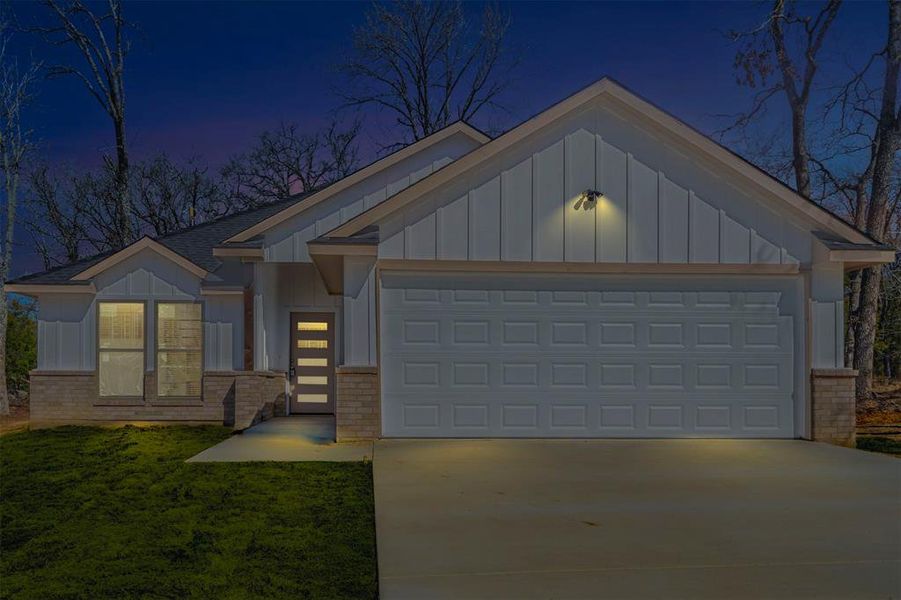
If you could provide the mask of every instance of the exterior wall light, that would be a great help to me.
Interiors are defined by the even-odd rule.
[[[576,210],[583,209],[587,210],[593,208],[596,204],[599,198],[603,196],[602,192],[592,189],[587,189],[582,192],[574,207]]]

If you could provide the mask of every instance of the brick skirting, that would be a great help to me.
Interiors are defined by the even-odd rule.
[[[144,397],[134,398],[102,398],[98,396],[97,374],[92,371],[35,371],[30,372],[30,419],[35,422],[122,421],[164,421],[217,422],[243,429],[272,416],[285,414],[285,374],[280,372],[234,371],[210,371],[203,374],[202,398],[177,398],[157,397],[155,372],[145,373]]]
[[[337,441],[368,440],[379,438],[381,433],[380,402],[378,372],[376,367],[361,367],[341,366],[336,369],[336,435]]]
[[[855,378],[859,372],[852,369],[811,369],[812,439],[837,445],[851,447],[856,446],[856,411]]]

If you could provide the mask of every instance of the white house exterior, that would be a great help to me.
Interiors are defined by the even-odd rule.
[[[736,437],[818,438],[847,443],[853,435],[853,373],[843,365],[843,276],[847,270],[893,261],[894,252],[609,79],[603,79],[493,140],[459,122],[316,193],[155,240],[142,240],[116,254],[10,282],[7,288],[39,299],[39,359],[32,380],[32,418],[46,420],[80,419],[226,421],[240,428],[274,413],[334,413],[339,439],[370,437]]]

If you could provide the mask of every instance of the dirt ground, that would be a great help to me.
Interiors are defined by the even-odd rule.
[[[857,402],[857,426],[870,425],[897,425],[901,428],[901,380],[893,380],[887,381],[883,380],[874,383],[874,398]]]
[[[1,434],[27,427],[29,416],[28,406],[12,405],[10,408],[10,415],[6,416],[0,416],[0,434]]]

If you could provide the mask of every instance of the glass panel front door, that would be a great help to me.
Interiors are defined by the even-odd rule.
[[[335,383],[334,346],[335,337],[334,326],[334,313],[291,313],[291,361],[289,375],[292,390],[291,399],[291,413],[333,414],[334,410]]]

